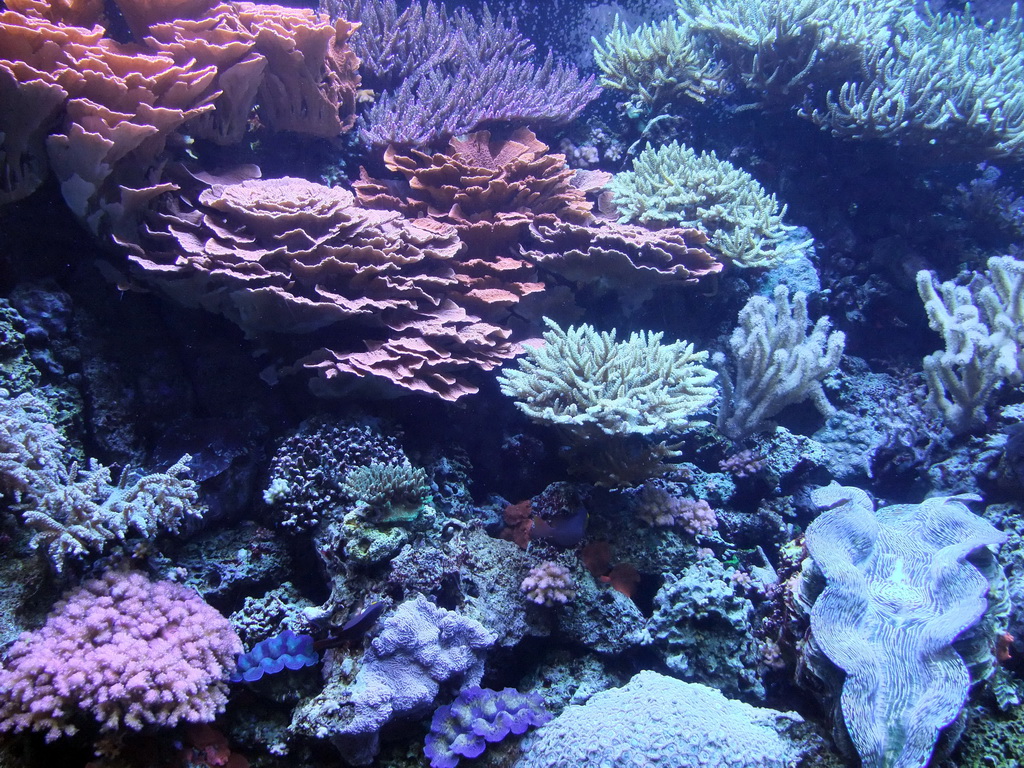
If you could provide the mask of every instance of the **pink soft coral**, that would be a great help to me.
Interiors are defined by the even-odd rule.
[[[125,728],[140,730],[146,725],[173,726],[181,721],[200,722],[213,720],[226,704],[226,678],[242,645],[228,621],[191,590],[169,581],[152,582],[140,573],[109,571],[100,578],[91,580],[59,600],[40,629],[22,634],[11,648],[0,674],[0,690],[7,691],[0,703],[0,731],[43,730],[48,741],[75,732],[82,715],[97,720],[102,730]]]

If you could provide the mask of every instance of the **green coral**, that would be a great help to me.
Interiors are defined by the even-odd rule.
[[[347,473],[341,487],[342,492],[350,498],[364,504],[374,510],[376,522],[390,523],[410,521],[419,516],[430,493],[426,472],[422,469],[411,465],[408,461],[397,464],[375,462],[354,468]]]
[[[717,157],[714,152],[698,153],[677,141],[659,148],[647,148],[634,160],[633,170],[617,174],[608,185],[622,220],[657,226],[695,227],[709,232],[713,246],[733,263],[745,267],[774,267],[808,246],[809,242],[794,242],[792,236],[795,228],[782,223],[787,210],[748,173]]]
[[[595,61],[602,74],[600,81],[602,86],[630,94],[631,112],[638,116],[651,111],[667,101],[684,98],[703,103],[709,93],[719,93],[724,86],[722,67],[676,19],[670,18],[658,23],[645,24],[630,32],[617,17],[614,27],[602,42],[593,40]]]
[[[595,42],[595,55],[604,74],[602,85],[629,93],[637,115],[681,95],[699,99],[734,92],[747,102],[737,108],[791,108],[840,137],[882,139],[931,151],[955,148],[964,158],[1022,154],[1024,144],[1024,25],[1015,6],[1005,21],[979,21],[968,6],[961,12],[941,14],[897,0],[767,0],[677,0],[677,16],[628,33],[618,24],[602,43]]]
[[[25,346],[25,338],[24,334],[25,322],[19,312],[5,299],[0,299],[0,387],[15,395],[31,390],[39,384],[40,373],[32,361]]]
[[[626,341],[616,342],[616,331],[601,334],[587,324],[564,330],[550,319],[544,319],[549,329],[544,335],[545,345],[529,347],[517,370],[506,370],[498,378],[502,393],[516,399],[518,408],[536,421],[557,425],[584,435],[622,436],[627,435],[653,436],[660,433],[677,432],[702,423],[694,420],[694,415],[707,407],[715,397],[714,372],[702,365],[709,355],[686,342],[662,344],[663,333],[635,332]]]
[[[751,90],[762,103],[800,101],[809,85],[830,77],[833,72],[847,70],[859,63],[862,53],[868,46],[885,44],[889,38],[888,26],[903,4],[900,0],[881,0],[877,3],[857,0],[677,0],[679,18],[692,35],[708,38],[727,62],[733,78]]]
[[[627,341],[617,342],[615,331],[600,334],[590,324],[563,329],[550,319],[544,319],[550,329],[544,335],[544,346],[529,347],[518,368],[504,371],[497,379],[503,393],[516,399],[518,408],[533,420],[560,427],[570,444],[575,472],[601,484],[633,485],[665,470],[661,460],[671,455],[671,448],[651,440],[706,423],[695,418],[715,397],[714,372],[702,365],[708,354],[683,341],[662,345],[663,333],[633,333]]]
[[[957,748],[957,765],[967,768],[1020,768],[1022,755],[1024,755],[1024,707],[1016,707],[1010,713],[988,712],[979,707],[974,707],[967,727]]]
[[[837,93],[828,92],[826,109],[812,112],[811,117],[838,135],[859,138],[883,138],[904,142],[955,144],[961,148],[974,147],[983,154],[1012,155],[1024,150],[1024,93],[1019,86],[1024,80],[1024,27],[1015,4],[1007,20],[980,23],[969,14],[933,14],[926,5],[922,15],[908,14],[903,17],[892,40],[874,46],[865,52],[862,77],[845,83]]]

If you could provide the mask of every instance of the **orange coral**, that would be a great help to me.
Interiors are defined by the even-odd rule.
[[[405,182],[401,187],[369,178],[364,171],[355,189],[361,203],[369,207],[382,207],[402,210],[410,215],[432,217],[457,225],[461,238],[482,258],[508,253],[534,218],[545,213],[556,215],[560,219],[582,223],[591,219],[591,205],[584,192],[573,184],[575,172],[566,165],[564,155],[548,154],[548,147],[527,128],[520,128],[507,139],[494,138],[489,131],[478,131],[460,139],[451,139],[446,153],[428,154],[418,150],[389,147],[384,156],[386,167],[404,176]]]
[[[181,127],[224,144],[240,140],[256,98],[270,128],[333,137],[353,126],[358,62],[346,43],[357,25],[341,20],[329,24],[310,10],[204,0],[122,0],[118,3],[136,42],[120,43],[104,36],[102,5],[94,0],[62,0],[50,4],[32,0],[14,0],[0,16],[0,132],[0,203],[23,198],[41,184],[49,161],[59,178],[64,196],[72,210],[98,233],[105,222],[111,228],[149,198],[167,189],[155,177],[167,139]],[[133,221],[119,223],[122,229],[132,230]]]

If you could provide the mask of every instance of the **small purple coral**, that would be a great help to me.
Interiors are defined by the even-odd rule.
[[[474,758],[482,754],[488,743],[500,742],[510,733],[521,735],[530,727],[542,725],[552,718],[539,694],[531,693],[524,694],[510,687],[500,691],[471,687],[462,691],[452,704],[438,708],[432,719],[430,732],[426,738],[424,753],[430,760],[431,768],[455,768],[461,757]]]
[[[553,561],[544,561],[531,569],[529,573],[522,583],[521,590],[525,593],[528,600],[539,605],[552,606],[567,603],[575,597],[574,581],[569,570],[565,567]]]

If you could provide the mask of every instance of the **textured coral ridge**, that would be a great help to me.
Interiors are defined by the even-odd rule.
[[[1001,544],[1007,535],[972,513],[956,498],[931,498],[918,505],[897,505],[875,510],[865,491],[833,484],[814,492],[814,502],[826,511],[809,526],[806,537],[808,550],[828,582],[810,612],[813,637],[827,657],[847,674],[842,685],[842,712],[846,727],[865,768],[926,765],[940,731],[957,717],[967,697],[972,674],[952,643],[979,621],[986,609],[990,585],[986,576],[967,558],[979,550]]]
[[[132,0],[117,3],[137,43],[121,43],[105,36],[102,3],[51,4],[30,0],[14,0],[0,16],[0,91],[5,105],[16,104],[18,109],[4,109],[0,118],[4,152],[0,157],[0,202],[22,199],[40,186],[52,165],[69,207],[95,231],[104,227],[131,229],[129,214],[168,187],[154,182],[153,173],[169,135],[186,124],[192,133],[225,144],[240,140],[253,104],[258,101],[268,128],[328,137],[335,136],[353,126],[359,62],[345,44],[357,25],[341,20],[331,25],[311,11],[245,3],[184,2],[155,4]]]
[[[94,718],[104,732],[124,728],[139,730],[148,725],[172,726],[180,722],[204,722],[213,720],[227,702],[225,681],[242,646],[230,623],[188,588],[167,581],[152,582],[140,573],[111,571],[73,591],[56,604],[41,629],[24,633],[8,652],[5,666],[0,672],[0,688],[6,693],[0,705],[0,731],[43,731],[48,740],[76,732],[85,718]]]

